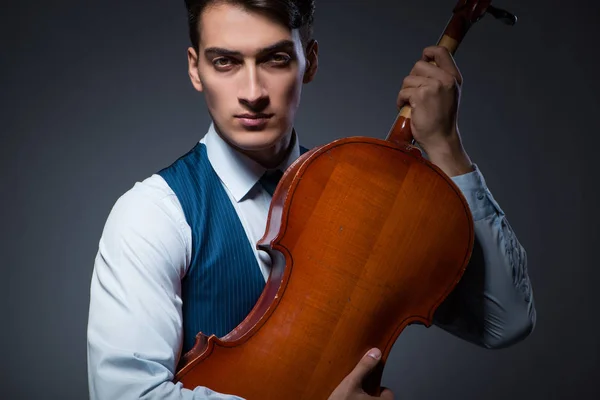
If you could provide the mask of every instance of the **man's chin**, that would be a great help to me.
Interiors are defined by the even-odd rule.
[[[258,151],[270,148],[276,145],[281,140],[283,140],[285,135],[274,129],[264,128],[260,130],[250,130],[243,128],[235,131],[229,138],[229,142],[236,147],[248,151]]]

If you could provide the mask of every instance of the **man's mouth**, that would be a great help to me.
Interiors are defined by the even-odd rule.
[[[240,122],[243,125],[247,127],[258,127],[267,123],[268,121],[274,114],[256,113],[257,114],[248,113],[236,115],[235,116]]]

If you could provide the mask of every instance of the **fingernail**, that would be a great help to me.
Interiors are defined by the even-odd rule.
[[[377,360],[379,360],[381,357],[381,353],[379,349],[374,349],[370,351],[369,351],[368,355],[373,358]]]

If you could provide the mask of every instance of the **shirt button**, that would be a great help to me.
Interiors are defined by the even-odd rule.
[[[477,193],[477,199],[482,200],[483,200],[484,196],[484,193],[480,191],[480,192]]]

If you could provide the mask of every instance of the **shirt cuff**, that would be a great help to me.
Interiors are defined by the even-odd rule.
[[[484,177],[476,164],[473,164],[474,171],[461,175],[455,176],[451,178],[461,191],[465,197],[475,221],[485,218],[494,213],[504,215],[503,211],[492,195],[486,184]]]

